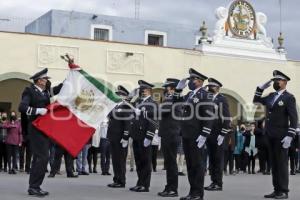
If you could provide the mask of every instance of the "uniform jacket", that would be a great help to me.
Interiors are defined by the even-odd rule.
[[[276,94],[275,92],[271,93],[265,97],[262,97],[263,90],[257,87],[255,95],[253,101],[255,103],[260,103],[266,106],[266,120],[265,125],[266,133],[271,137],[281,139],[287,136],[295,137],[298,120],[298,117],[296,107],[296,101],[293,95],[286,91],[283,92],[273,105],[272,104],[274,97]]]
[[[220,135],[224,136],[231,130],[229,129],[230,123],[230,115],[229,108],[227,100],[222,94],[218,94],[214,99],[213,101],[214,103],[214,111],[216,115],[214,122],[213,120],[212,132],[211,136],[217,138],[219,134]]]
[[[194,91],[191,91],[186,95],[178,99],[182,102],[182,111],[181,132],[183,138],[196,139],[201,135],[206,137],[210,135],[213,123],[213,117],[214,119],[213,111],[214,107],[212,101],[212,96],[207,91],[202,88],[200,88],[194,95]]]
[[[130,122],[130,126],[129,133],[130,137],[134,140],[143,140],[146,138],[150,140],[152,140],[155,134],[156,127],[154,123],[150,122],[148,119],[157,123],[155,120],[157,119],[157,108],[158,110],[157,103],[151,98],[153,97],[150,97],[144,100],[140,98],[135,101],[134,105],[135,107],[141,109],[142,111],[140,116],[136,116],[135,113],[133,118]]]
[[[129,140],[129,128],[131,116],[133,115],[131,110],[129,106],[121,102],[109,113],[108,118],[109,120],[108,125],[107,138],[111,141],[121,141],[121,139]]]
[[[177,119],[172,116],[178,117],[177,118],[181,116],[181,105],[175,106],[173,100],[173,95],[167,95],[164,100],[159,106],[159,112],[160,116],[159,117],[161,118],[159,122],[159,136],[165,139],[169,140],[173,140],[177,138],[180,134],[180,128],[181,130],[180,124],[180,120]]]
[[[34,121],[38,116],[36,113],[36,109],[39,108],[46,108],[50,103],[50,99],[51,95],[49,91],[40,92],[33,84],[29,87],[26,87],[22,94],[22,98],[21,102],[19,106],[19,111],[22,113],[26,113],[30,122]],[[62,86],[62,84],[59,85],[53,88],[53,93],[54,95],[58,94]]]

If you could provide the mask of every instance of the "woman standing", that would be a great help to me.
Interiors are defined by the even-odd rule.
[[[17,159],[17,155],[19,148],[22,145],[23,137],[22,138],[21,124],[19,120],[17,120],[17,118],[16,114],[13,110],[11,113],[10,121],[8,121],[4,124],[3,125],[4,128],[7,128],[7,136],[5,140],[6,148],[7,152],[8,166],[9,170],[9,174],[16,174],[17,165],[16,167]]]

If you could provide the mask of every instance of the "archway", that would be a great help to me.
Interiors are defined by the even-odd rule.
[[[20,102],[22,92],[26,86],[30,85],[29,79],[29,75],[21,73],[15,73],[11,73],[1,74],[0,77],[0,112],[9,112],[13,110],[18,112],[18,106]]]

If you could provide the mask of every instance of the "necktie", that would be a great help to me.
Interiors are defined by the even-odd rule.
[[[271,106],[272,104],[272,107],[277,99],[278,93],[276,92],[275,91],[274,96],[272,102]]]

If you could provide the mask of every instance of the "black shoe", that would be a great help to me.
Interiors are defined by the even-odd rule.
[[[89,175],[89,173],[84,171],[82,173],[81,171],[79,175]]]
[[[96,169],[93,169],[93,173],[98,173]]]
[[[128,189],[131,191],[135,191],[142,186],[135,186]]]
[[[186,195],[188,196],[182,197],[181,196],[180,200],[191,200],[192,196],[190,195]]]
[[[178,176],[184,176],[186,175],[182,172],[178,172]]]
[[[291,171],[290,174],[291,175],[296,175],[295,171]]]
[[[78,175],[73,174],[69,174],[68,176],[67,174],[67,178],[78,178]]]
[[[48,178],[54,178],[55,176],[55,174],[54,173],[50,173],[48,176]]]
[[[288,199],[288,193],[280,193],[276,194],[277,195],[273,198],[276,199]]]
[[[92,173],[92,168],[89,168],[89,173]]]
[[[204,188],[205,190],[210,191],[222,191],[222,187],[216,184],[213,184],[213,183],[209,186]]]
[[[149,189],[143,186],[141,186],[134,191],[136,192],[149,192]]]
[[[192,200],[203,200],[203,198],[199,196],[193,196],[189,199]]]
[[[44,194],[45,196],[49,195],[49,192],[45,191],[41,189],[40,188],[40,193]]]
[[[273,192],[273,193],[266,195],[264,195],[264,198],[275,198],[276,194],[276,192]]]
[[[164,190],[166,191],[160,192],[159,191],[158,196],[165,197],[178,197],[178,192],[176,191],[170,191]]]
[[[41,197],[45,197],[46,195],[46,193],[40,189],[29,188],[28,190],[28,194],[31,196]]]
[[[113,188],[125,188],[125,184],[115,183],[111,183],[113,184],[109,184],[106,186]]]

